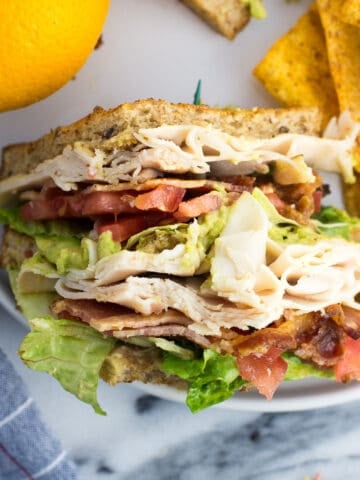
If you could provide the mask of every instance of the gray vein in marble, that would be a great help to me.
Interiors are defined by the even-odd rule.
[[[359,402],[337,408],[285,414],[263,414],[252,423],[239,425],[239,417],[241,413],[234,413],[232,425],[223,430],[220,426],[211,432],[195,436],[185,444],[168,450],[167,454],[144,464],[132,472],[116,478],[123,480],[195,480],[223,478],[227,480],[282,480],[303,479],[305,475],[315,475],[318,471],[322,472],[322,480],[337,480],[341,478],[348,480],[360,480],[360,448],[359,443],[350,442],[346,447],[342,445],[340,457],[335,447],[337,437],[340,442],[344,434],[350,434],[359,428],[360,422]],[[346,470],[346,476],[339,477],[334,471],[335,465]]]

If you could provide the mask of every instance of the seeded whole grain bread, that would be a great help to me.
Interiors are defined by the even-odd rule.
[[[212,27],[217,31],[226,37],[231,40],[246,26],[250,19],[250,12],[249,5],[241,2],[241,0],[180,0],[189,7]]]
[[[35,252],[37,250],[35,240],[28,236],[17,232],[8,227],[5,227],[3,235],[0,256],[0,267],[4,268],[19,269],[24,259],[32,256]]]
[[[178,377],[167,374],[160,369],[162,358],[158,349],[153,347],[147,348],[143,348],[134,346],[122,345],[118,345],[109,355],[105,360],[102,366],[100,373],[102,379],[111,385],[119,383],[130,383],[136,381],[144,383],[170,385],[179,389],[186,389],[187,383]]]
[[[259,137],[271,137],[280,133],[287,132],[318,135],[321,129],[321,112],[316,108],[272,109],[257,108],[250,110],[237,108],[217,109],[202,105],[174,104],[161,100],[148,99],[123,104],[113,109],[107,110],[97,106],[92,113],[80,120],[68,126],[58,127],[34,142],[11,145],[4,148],[0,173],[0,178],[6,178],[12,175],[29,173],[39,164],[61,153],[65,147],[79,141],[91,148],[97,148],[112,152],[113,148],[126,149],[138,143],[133,134],[140,128],[152,128],[167,124],[191,124],[203,126],[211,125],[233,135],[245,135]]]

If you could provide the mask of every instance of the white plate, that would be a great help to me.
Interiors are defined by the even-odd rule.
[[[214,32],[177,0],[117,0],[112,3],[103,38],[104,45],[95,52],[75,79],[54,95],[30,107],[18,111],[0,114],[0,148],[8,143],[32,140],[60,124],[66,124],[89,112],[96,105],[108,107],[124,102],[146,97],[163,98],[171,101],[191,102],[198,78],[203,80],[202,98],[205,103],[222,105],[232,104],[244,107],[277,105],[251,75],[251,71],[272,43],[291,26],[313,1],[307,0],[286,4],[285,0],[275,0],[267,2],[269,12],[268,19],[262,22],[254,21],[232,43]],[[284,411],[303,410],[337,404],[360,398],[360,384],[341,385],[325,380],[311,380],[284,384],[280,387],[272,401],[268,402],[254,392],[237,394],[219,407],[239,410],[268,411]],[[3,271],[0,276],[0,302],[15,319],[26,326],[26,321],[16,309]],[[185,395],[172,388],[138,385],[143,390],[161,397],[183,402]],[[331,202],[338,204],[342,195],[336,187]],[[6,338],[6,332],[1,332],[2,338]]]

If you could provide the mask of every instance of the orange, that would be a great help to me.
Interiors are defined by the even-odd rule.
[[[85,62],[94,48],[101,33],[109,6],[110,0],[0,0],[0,112],[7,110],[23,107],[46,97],[57,90],[72,78]]]

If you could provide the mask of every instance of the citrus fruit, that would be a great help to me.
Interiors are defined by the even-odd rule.
[[[41,99],[56,91],[74,76],[84,63],[96,44],[100,36],[109,6],[111,0],[0,0],[0,111],[15,109],[28,105]]]

